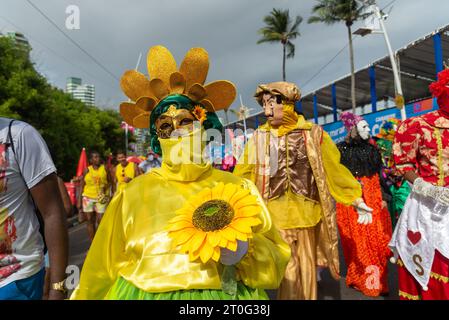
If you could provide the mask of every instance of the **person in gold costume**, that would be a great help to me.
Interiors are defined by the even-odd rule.
[[[118,192],[110,203],[84,263],[79,283],[71,299],[268,299],[264,289],[278,289],[290,256],[290,250],[275,228],[263,200],[252,182],[213,168],[201,155],[206,143],[202,141],[207,130],[221,130],[221,125],[215,112],[229,107],[235,98],[236,88],[231,82],[220,80],[204,85],[209,67],[208,54],[203,48],[190,49],[179,69],[171,53],[161,45],[149,49],[147,61],[151,81],[138,71],[126,71],[121,80],[121,88],[134,103],[121,103],[120,110],[126,122],[137,128],[150,128],[152,150],[162,155],[162,166],[132,180],[125,189]]]
[[[340,162],[340,153],[327,133],[319,126],[306,121],[304,117],[295,112],[294,105],[300,98],[300,92],[295,84],[286,82],[276,82],[259,85],[254,97],[264,109],[268,121],[256,130],[252,138],[248,141],[243,154],[234,170],[234,174],[252,180],[258,188],[273,218],[273,222],[280,232],[282,237],[290,246],[292,255],[278,293],[278,298],[291,300],[302,299],[313,300],[317,299],[317,266],[329,267],[331,274],[335,279],[339,279],[338,241],[334,200],[340,203],[355,206],[359,215],[358,222],[366,224],[372,220],[371,209],[363,202],[361,186],[353,176]]]

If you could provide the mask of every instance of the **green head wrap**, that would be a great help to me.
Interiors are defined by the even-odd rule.
[[[157,119],[168,110],[171,105],[173,105],[178,109],[184,109],[192,111],[196,105],[201,105],[200,103],[196,103],[186,96],[178,94],[174,94],[176,95],[171,95],[160,101],[158,105],[154,109],[151,113],[150,120],[150,135],[151,147],[154,152],[161,155],[161,149],[159,139],[157,135],[156,122]],[[204,129],[214,129],[222,131],[223,127],[217,116],[215,112],[206,112],[206,119],[202,125]]]

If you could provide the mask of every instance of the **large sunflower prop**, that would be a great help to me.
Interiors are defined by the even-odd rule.
[[[173,239],[172,248],[180,246],[180,250],[184,253],[189,253],[191,262],[199,258],[204,264],[211,259],[218,262],[220,257],[220,248],[226,248],[232,251],[237,251],[237,240],[246,241],[252,237],[252,227],[262,224],[258,216],[262,210],[255,197],[248,191],[235,184],[225,184],[221,182],[212,189],[206,188],[188,200],[183,207],[176,212],[177,216],[169,221],[168,228],[169,236]]]

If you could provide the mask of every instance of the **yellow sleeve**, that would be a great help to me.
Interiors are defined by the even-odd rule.
[[[258,201],[262,208],[262,212],[260,218],[262,221],[262,225],[258,226],[253,235],[253,238],[249,240],[249,249],[247,254],[237,265],[237,270],[241,280],[248,286],[252,288],[271,289],[277,289],[283,279],[286,267],[290,257],[291,251],[289,245],[283,241],[279,233],[272,222],[270,214],[266,206],[255,185],[248,180],[245,180],[247,189],[250,189],[251,193],[257,197]]]
[[[119,192],[111,201],[103,217],[87,255],[82,270],[79,284],[69,299],[86,300],[99,300],[104,298],[116,280],[120,269],[127,264],[128,260],[125,255],[125,231],[123,225],[123,216],[122,212],[123,192]]]
[[[349,205],[353,203],[353,201],[362,196],[362,191],[360,183],[356,180],[352,174],[345,166],[340,163],[340,152],[328,134],[324,131],[321,147],[322,156],[324,169],[326,174],[327,184],[332,197],[339,203]]]
[[[239,177],[244,178],[250,180],[254,183],[255,157],[255,151],[254,138],[251,138],[246,144],[244,148],[244,152],[239,159],[234,169],[233,174]]]

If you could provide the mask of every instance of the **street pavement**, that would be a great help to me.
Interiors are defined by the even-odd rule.
[[[389,270],[388,279],[390,291],[390,295],[374,298],[365,296],[356,290],[351,288],[348,288],[345,283],[346,267],[341,252],[342,252],[340,247],[340,260],[342,277],[339,281],[335,281],[331,276],[328,270],[326,269],[321,272],[321,279],[318,283],[318,299],[321,300],[398,300],[397,273],[397,267],[389,263]],[[73,226],[69,230],[69,264],[76,265],[81,269],[90,244],[88,237],[85,223]],[[274,300],[277,292],[269,290],[268,295]]]

